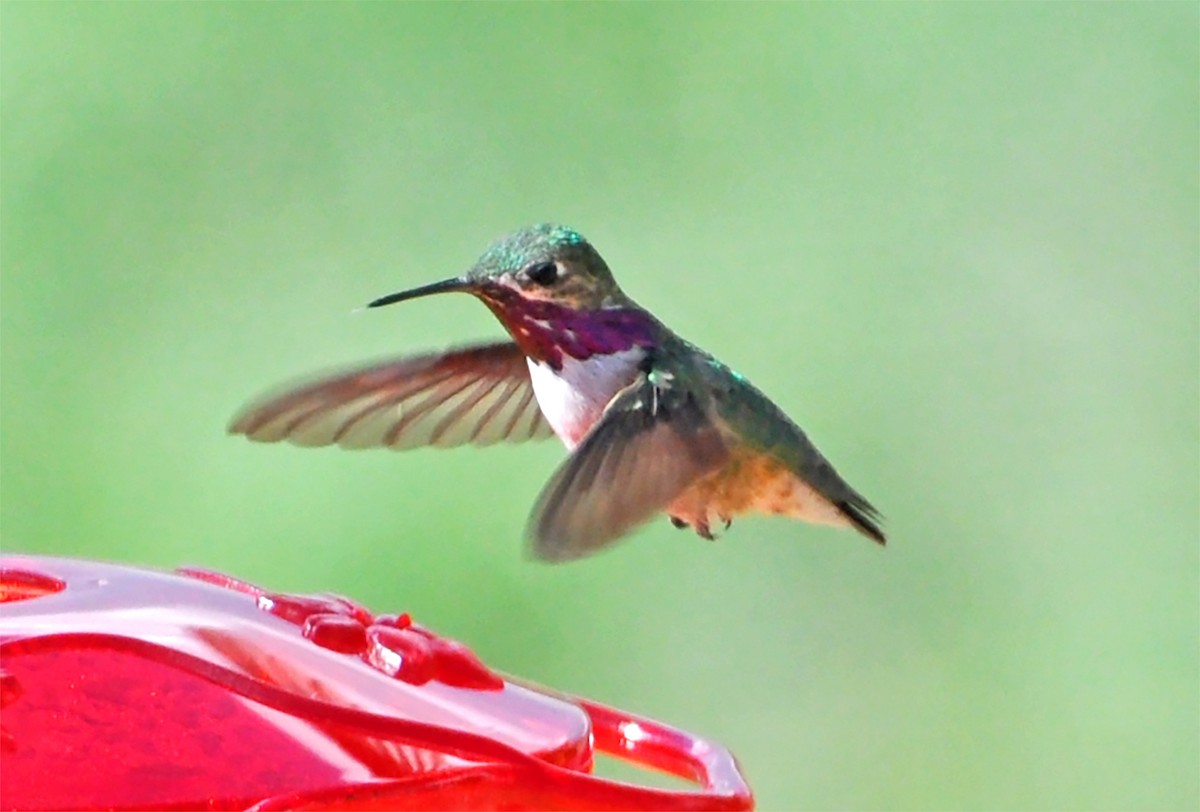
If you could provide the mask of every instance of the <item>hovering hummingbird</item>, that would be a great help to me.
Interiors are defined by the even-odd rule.
[[[558,436],[571,453],[544,488],[531,515],[527,533],[535,556],[556,562],[593,554],[663,510],[677,528],[690,527],[709,540],[716,522],[728,527],[735,515],[750,511],[787,515],[812,522],[852,527],[883,545],[885,541],[875,508],[840,476],[797,425],[744,377],[678,336],[622,292],[599,253],[573,228],[541,223],[495,241],[466,274],[371,301],[372,308],[439,293],[464,292],[478,297],[501,322],[513,339],[363,366],[288,389],[246,407],[230,424],[229,431],[262,442],[288,441],[301,446],[337,445],[348,448],[477,445]]]

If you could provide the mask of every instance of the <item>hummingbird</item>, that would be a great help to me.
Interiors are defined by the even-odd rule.
[[[466,292],[484,302],[512,338],[362,366],[286,388],[249,405],[233,418],[228,431],[259,442],[288,441],[297,445],[403,449],[530,440],[557,435],[570,453],[544,487],[533,509],[526,532],[533,555],[550,562],[577,559],[602,549],[661,512],[675,525],[712,540],[717,524],[727,529],[735,516],[754,511],[854,529],[884,545],[878,511],[836,471],[800,428],[781,409],[740,374],[676,334],[622,291],[602,256],[577,230],[560,225],[539,223],[499,239],[462,275],[379,298],[366,305],[375,308],[436,294]]]

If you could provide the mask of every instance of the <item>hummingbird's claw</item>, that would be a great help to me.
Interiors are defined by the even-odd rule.
[[[700,520],[693,524],[683,519],[673,516],[669,516],[671,524],[677,529],[684,529],[689,527],[693,527],[696,533],[701,537],[710,541],[715,540],[715,536],[712,532],[708,523],[706,520]],[[725,527],[728,528],[729,524],[729,520],[725,519]]]

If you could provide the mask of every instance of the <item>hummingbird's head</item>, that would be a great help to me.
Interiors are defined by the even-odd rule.
[[[456,291],[471,293],[485,302],[527,354],[556,364],[563,351],[575,357],[587,357],[597,352],[610,352],[650,341],[650,317],[634,305],[618,287],[605,261],[587,240],[574,229],[554,224],[540,224],[523,228],[494,242],[464,275],[383,297],[368,304],[370,308],[437,293]]]
[[[604,260],[590,243],[573,228],[547,223],[523,228],[496,241],[486,250],[466,276],[478,289],[478,295],[486,299],[491,293],[507,300],[514,293],[522,300],[554,303],[575,310],[593,310],[624,303],[624,298]]]
[[[367,306],[375,307],[437,293],[459,291],[471,293],[489,303],[548,302],[574,310],[584,311],[622,305],[628,302],[617,285],[605,261],[587,240],[574,229],[554,224],[538,224],[521,229],[494,242],[467,272],[457,277],[377,299]]]

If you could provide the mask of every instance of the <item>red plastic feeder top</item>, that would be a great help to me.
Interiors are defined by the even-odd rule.
[[[343,597],[272,594],[245,582],[207,571],[183,570],[173,574],[97,562],[43,557],[0,557],[0,809],[249,809],[508,810],[541,809],[752,809],[754,800],[730,753],[715,744],[654,721],[514,681],[490,671],[465,645],[436,635],[402,615],[375,615]],[[667,791],[602,779],[590,774],[595,750],[695,782],[697,791]]]

